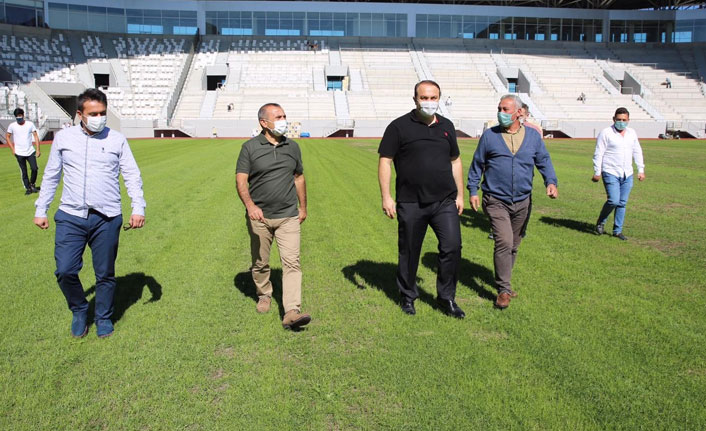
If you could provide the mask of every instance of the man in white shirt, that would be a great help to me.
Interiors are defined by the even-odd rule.
[[[629,113],[626,108],[622,107],[617,109],[613,118],[614,122],[613,126],[603,129],[598,136],[593,159],[594,171],[593,182],[597,182],[602,178],[607,195],[607,199],[598,218],[595,233],[599,235],[604,234],[604,225],[611,213],[615,209],[613,236],[623,241],[628,239],[622,233],[625,214],[625,209],[633,183],[633,159],[638,168],[638,181],[645,180],[643,155],[642,150],[635,131],[627,126],[629,119]]]
[[[25,195],[29,195],[40,190],[35,186],[38,172],[38,168],[36,159],[41,155],[37,131],[33,122],[24,120],[24,111],[20,108],[16,108],[13,113],[15,117],[16,122],[9,125],[6,135],[6,140],[17,160],[21,170],[23,184],[25,188]],[[31,174],[29,178],[27,171],[27,162],[29,162]],[[36,148],[36,152],[32,145],[34,141]]]

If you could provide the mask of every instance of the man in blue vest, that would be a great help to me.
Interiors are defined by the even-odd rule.
[[[477,211],[481,203],[478,193],[478,187],[482,176],[481,188],[483,192],[482,206],[484,211],[489,217],[495,243],[494,258],[495,281],[498,292],[495,306],[501,309],[507,308],[511,297],[516,297],[517,293],[511,289],[511,275],[518,249],[528,222],[531,208],[531,195],[535,165],[543,177],[547,196],[553,199],[558,197],[557,180],[550,156],[540,135],[536,130],[522,125],[522,100],[514,95],[507,95],[502,97],[498,106],[498,126],[486,130],[481,137],[469,170],[467,187],[470,191],[470,203],[473,210]]]

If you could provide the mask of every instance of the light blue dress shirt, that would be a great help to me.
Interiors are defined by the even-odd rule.
[[[54,196],[63,171],[64,186],[59,209],[69,214],[87,219],[90,208],[112,218],[121,214],[121,199],[119,177],[121,173],[132,205],[132,215],[143,215],[146,204],[143,196],[141,175],[126,138],[122,133],[106,128],[98,134],[88,135],[79,124],[60,131],[55,136],[43,177],[39,196],[35,204],[36,208],[35,217],[47,217],[47,213]]]

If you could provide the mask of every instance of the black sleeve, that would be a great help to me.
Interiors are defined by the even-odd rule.
[[[460,151],[458,146],[456,133],[453,123],[449,122],[448,131],[447,130],[450,146],[450,158],[455,159],[460,156]]]
[[[398,128],[392,122],[386,129],[382,138],[379,145],[378,152],[381,156],[389,158],[394,158],[398,151],[400,146],[400,137]]]

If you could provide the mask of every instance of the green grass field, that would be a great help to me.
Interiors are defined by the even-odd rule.
[[[583,140],[548,142],[559,179],[559,200],[547,199],[537,174],[532,219],[515,268],[513,282],[520,296],[503,312],[493,308],[492,248],[486,218],[467,209],[462,218],[463,256],[456,300],[468,315],[462,322],[445,316],[434,308],[436,240],[429,232],[418,274],[423,291],[414,318],[403,314],[396,303],[397,223],[382,216],[378,189],[376,140],[299,140],[302,146],[309,198],[309,217],[303,226],[304,310],[314,317],[307,329],[297,333],[282,330],[277,306],[267,315],[256,315],[244,210],[233,187],[235,163],[242,140],[134,140],[131,144],[142,171],[148,208],[146,228],[122,233],[117,269],[116,334],[105,340],[97,339],[94,326],[85,339],[75,340],[69,334],[70,315],[54,277],[54,227],[42,232],[32,224],[35,196],[24,196],[17,165],[8,148],[0,148],[0,312],[0,430],[291,430],[425,429],[434,430],[555,429],[698,430],[706,428],[706,244],[706,143],[697,141],[643,141],[648,180],[636,184],[629,201],[625,230],[628,242],[589,233],[605,198],[602,185],[591,183],[593,142]],[[476,141],[461,142],[464,171],[471,160]],[[93,276],[88,251],[81,279],[91,291]],[[279,257],[273,252],[275,295],[281,294]],[[39,162],[42,171],[50,150],[47,145]]]

